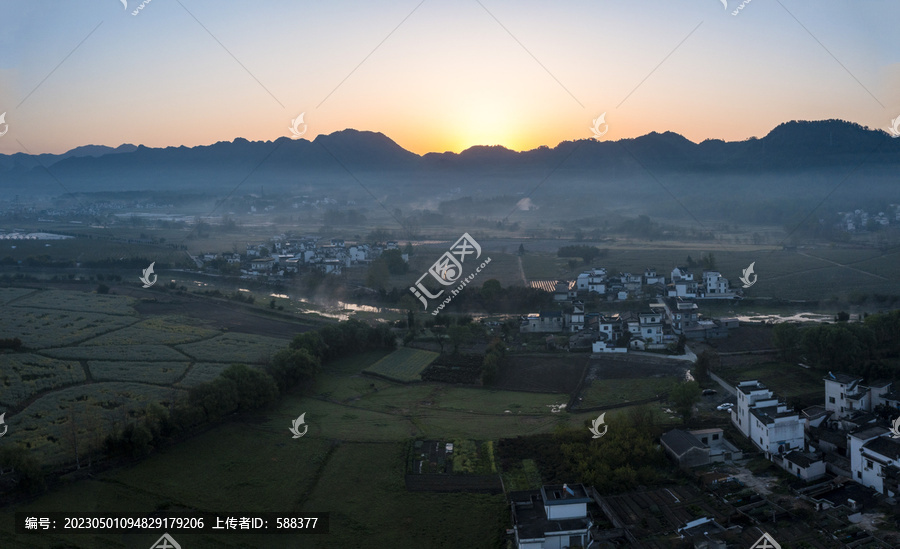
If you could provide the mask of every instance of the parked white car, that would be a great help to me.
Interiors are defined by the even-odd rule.
[[[735,404],[726,402],[718,406],[717,409],[721,411],[730,410],[734,405]]]

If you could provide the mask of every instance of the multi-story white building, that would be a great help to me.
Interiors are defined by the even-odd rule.
[[[584,330],[585,326],[585,315],[583,302],[574,302],[571,310],[565,313],[565,327],[568,332],[578,332]]]
[[[735,387],[737,391],[737,403],[732,412],[732,421],[737,428],[768,456],[783,454],[793,450],[805,450],[804,427],[799,413],[792,410],[784,403],[778,401],[774,394],[761,383],[755,380],[741,382]]]
[[[639,330],[638,336],[643,339],[645,345],[649,346],[661,344],[663,340],[663,314],[660,310],[655,312],[648,312],[640,313],[638,326]]]
[[[889,430],[881,426],[873,425],[853,431],[847,435],[847,453],[850,460],[850,468],[855,481],[862,484],[864,483],[863,472],[864,465],[863,450],[864,445],[874,440],[889,434]]]
[[[576,286],[578,291],[596,292],[602,295],[606,293],[607,289],[607,273],[605,269],[600,268],[582,272],[577,278],[577,282]]]
[[[886,405],[895,406],[897,396],[892,393],[892,382],[874,382],[868,385],[863,385],[863,378],[840,373],[836,374],[830,372],[824,379],[825,385],[825,410],[832,413],[831,420],[839,420],[858,412],[871,412],[877,405]]]
[[[510,494],[513,522],[517,549],[562,549],[570,547],[586,547],[591,543],[590,530],[593,524],[586,507],[592,500],[583,484],[563,485],[544,485],[540,491],[526,492],[514,492]]]
[[[898,494],[898,479],[900,479],[900,440],[886,436],[880,436],[866,442],[861,446],[859,463],[861,468],[853,472],[858,476],[857,481],[864,485],[869,487],[886,496],[893,497]]]
[[[730,289],[730,284],[728,279],[723,277],[718,271],[703,271],[703,284],[705,297],[733,297],[733,293]]]

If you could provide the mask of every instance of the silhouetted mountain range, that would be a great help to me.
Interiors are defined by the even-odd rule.
[[[487,194],[517,193],[552,173],[553,186],[571,182],[576,190],[583,184],[612,185],[617,182],[671,179],[674,183],[695,177],[708,182],[710,178],[784,178],[800,173],[821,173],[837,175],[853,171],[859,176],[880,178],[897,175],[900,164],[900,139],[894,140],[885,131],[868,129],[854,123],[831,120],[790,122],[779,125],[764,137],[735,142],[712,140],[694,143],[671,131],[616,141],[577,140],[517,153],[500,146],[476,146],[459,153],[429,153],[421,156],[406,150],[381,133],[349,129],[317,137],[312,141],[285,138],[252,142],[242,138],[206,146],[154,148],[126,145],[115,148],[99,146],[82,146],[61,155],[0,155],[0,189],[62,194],[60,183],[73,192],[155,190],[186,190],[225,194],[239,185],[293,188],[306,192],[319,188],[358,191],[360,182],[379,195],[406,193],[432,194],[452,184],[464,193]],[[659,191],[647,188],[637,194]]]

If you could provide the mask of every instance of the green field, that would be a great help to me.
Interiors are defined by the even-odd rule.
[[[369,367],[364,371],[402,382],[416,381],[420,380],[420,373],[440,355],[434,352],[409,348],[400,348]]]
[[[45,464],[58,465],[75,462],[75,446],[77,441],[79,459],[87,459],[96,456],[106,431],[118,428],[133,415],[139,415],[150,403],[171,402],[197,383],[212,380],[231,363],[258,363],[286,346],[287,340],[237,333],[229,334],[204,326],[199,320],[173,315],[142,317],[134,310],[136,300],[129,297],[73,291],[1,288],[0,300],[7,302],[0,310],[0,332],[5,337],[20,337],[27,352],[0,351],[0,404],[7,408],[6,421],[11,427],[3,442],[18,443],[33,451]]]
[[[655,377],[653,378],[625,379],[595,379],[581,394],[583,400],[578,405],[583,408],[615,405],[652,398],[667,392],[679,378],[673,377],[662,378]]]
[[[222,357],[227,357],[227,362],[258,363],[263,362],[272,355],[286,346],[285,340],[262,336],[238,333],[229,333],[194,343],[179,345],[175,347],[181,352],[197,360],[209,362],[225,362]]]

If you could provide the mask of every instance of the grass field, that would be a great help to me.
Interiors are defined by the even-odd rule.
[[[581,394],[582,400],[578,405],[584,408],[602,406],[616,405],[655,397],[668,391],[679,378],[673,377],[664,378],[624,379],[596,379]]]
[[[380,375],[390,379],[402,382],[416,381],[420,380],[420,373],[440,355],[434,352],[403,347],[397,350],[365,369],[366,372]]]

